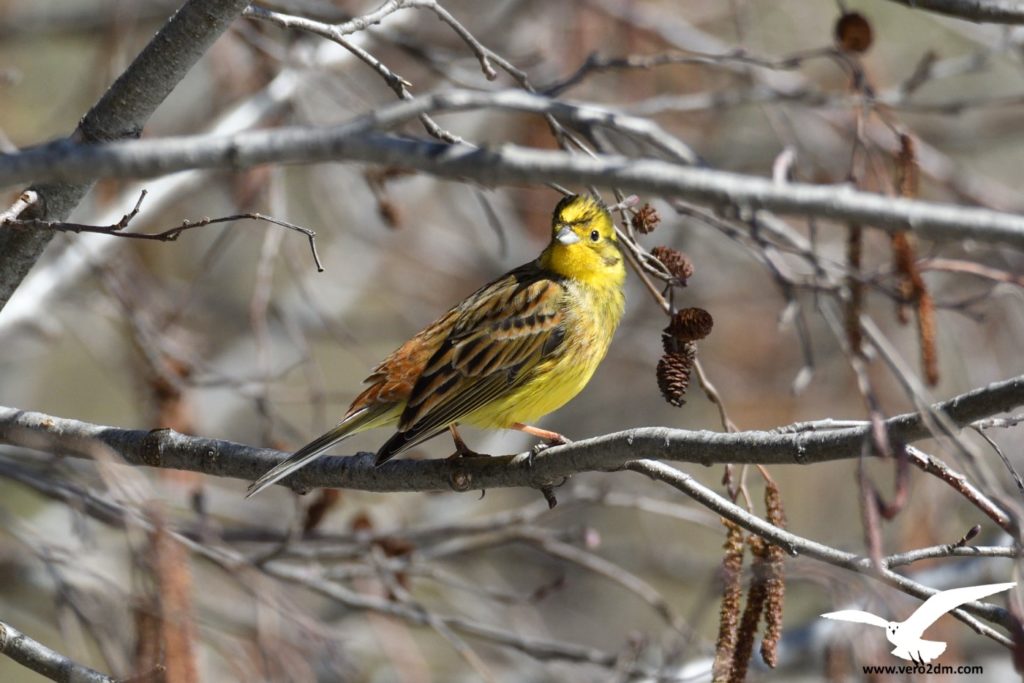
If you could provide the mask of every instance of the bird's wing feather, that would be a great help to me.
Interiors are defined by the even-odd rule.
[[[458,421],[458,416],[469,414],[495,396],[500,395],[506,386],[504,380],[496,377],[489,380],[478,382],[458,396],[454,397],[450,405],[440,406],[438,410],[430,414],[426,419],[409,430],[396,432],[377,452],[376,464],[379,465],[396,455],[445,431],[448,425]]]
[[[841,610],[839,611],[822,614],[821,617],[830,619],[858,623],[863,623],[884,628],[888,626],[888,621],[874,614],[859,610]]]
[[[958,588],[940,592],[930,597],[907,619],[903,623],[902,631],[918,637],[932,624],[944,614],[964,604],[1007,590],[1017,584],[1011,582]]]
[[[427,363],[450,332],[457,317],[457,307],[447,312],[393,352],[373,369],[370,375],[363,382],[369,386],[355,399],[350,407],[348,414],[353,414],[361,409],[382,403],[403,403],[411,393],[415,382]]]
[[[534,267],[519,269],[506,278],[489,285],[465,302],[448,336],[428,362],[413,388],[399,423],[399,429],[409,444],[420,440],[416,435],[436,432],[507,393],[540,361],[551,354],[561,344],[564,316],[561,305],[564,289],[559,279],[549,277]]]

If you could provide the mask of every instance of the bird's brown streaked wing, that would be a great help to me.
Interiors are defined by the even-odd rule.
[[[362,409],[378,404],[391,404],[403,402],[411,395],[415,383],[421,374],[426,363],[432,358],[443,341],[449,334],[457,318],[458,309],[454,308],[402,345],[375,367],[370,375],[363,382],[368,385],[353,401],[345,417],[352,415]]]
[[[510,386],[504,378],[497,375],[477,380],[464,392],[448,403],[439,405],[436,411],[425,416],[423,420],[407,430],[397,432],[378,450],[375,463],[379,465],[397,454],[444,432],[450,424],[496,397],[501,396]]]
[[[560,281],[535,271],[516,271],[515,275],[480,291],[479,296],[465,302],[450,334],[427,364],[413,389],[399,423],[404,449],[421,440],[420,434],[434,434],[508,392],[542,359],[554,352],[562,342],[564,317],[561,306],[564,290]]]

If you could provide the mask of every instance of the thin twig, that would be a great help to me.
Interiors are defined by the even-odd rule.
[[[635,460],[626,464],[626,469],[637,472],[670,485],[734,522],[772,543],[778,545],[792,555],[804,555],[881,580],[909,594],[924,598],[939,592],[884,568],[879,572],[871,559],[840,551],[819,543],[802,538],[773,525],[720,496],[696,481],[689,475],[668,465],[650,460]],[[984,635],[1008,647],[1013,643],[1010,639],[964,612],[969,612],[1008,627],[1011,621],[1005,609],[983,603],[975,603],[951,613],[978,633]]]
[[[57,232],[89,233],[133,239],[170,242],[177,240],[183,232],[210,225],[241,220],[250,220],[263,221],[301,233],[307,237],[315,265],[319,273],[324,271],[315,243],[316,234],[313,230],[255,212],[249,212],[214,218],[205,217],[194,221],[186,220],[179,226],[155,233],[123,232],[139,212],[147,191],[143,189],[134,207],[117,222],[108,226],[100,226],[60,221],[49,221],[38,219],[9,218],[5,220],[0,219],[0,227],[35,229],[45,229]]]
[[[303,17],[290,15],[251,5],[244,11],[244,16],[269,22],[287,29],[298,29],[319,35],[340,45],[379,74],[391,90],[402,100],[411,100],[413,96],[409,90],[411,83],[392,71],[382,62],[366,50],[347,39],[335,26]],[[444,129],[425,113],[420,113],[418,117],[429,134],[447,143],[463,142],[461,138]]]

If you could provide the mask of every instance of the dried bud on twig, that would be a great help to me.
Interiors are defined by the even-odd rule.
[[[642,207],[640,207],[632,217],[631,221],[633,228],[642,234],[649,234],[655,230],[660,221],[660,217],[656,209],[646,202]]]
[[[869,49],[873,41],[873,30],[871,25],[863,15],[857,12],[849,12],[844,14],[837,20],[834,31],[834,35],[837,46],[842,50],[855,53],[864,53]]]
[[[952,547],[963,547],[981,532],[981,525],[973,525],[962,538],[952,545]]]
[[[900,150],[896,158],[896,183],[899,196],[910,198],[917,197],[919,188],[919,167],[913,138],[902,132],[899,137],[900,141]]]
[[[664,265],[670,274],[677,279],[680,285],[685,286],[688,279],[693,275],[694,269],[692,264],[686,255],[682,252],[667,246],[658,246],[651,250],[651,255]]]

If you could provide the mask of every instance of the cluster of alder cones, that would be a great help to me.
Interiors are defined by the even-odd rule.
[[[685,394],[688,387],[697,349],[696,342],[709,334],[713,325],[712,316],[704,309],[692,307],[679,310],[674,313],[668,325],[662,332],[663,354],[657,366],[657,383],[662,395],[669,404],[678,407],[685,403]],[[677,285],[684,286],[693,273],[692,262],[681,252],[664,245],[652,249],[652,255],[660,261],[673,276]]]
[[[657,379],[659,388],[666,401],[676,407],[682,406],[696,355],[696,342],[709,334],[713,324],[712,316],[705,310],[700,308],[686,308],[675,313],[669,324],[662,332],[662,340],[664,352],[657,366]]]

